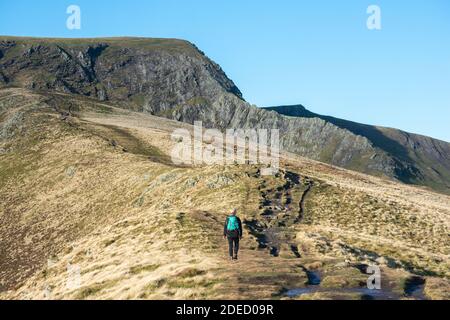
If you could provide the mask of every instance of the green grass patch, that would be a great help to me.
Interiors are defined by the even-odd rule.
[[[161,266],[157,264],[149,264],[147,265],[142,265],[134,266],[130,268],[130,273],[133,274],[137,274],[145,272],[151,272],[159,268]]]

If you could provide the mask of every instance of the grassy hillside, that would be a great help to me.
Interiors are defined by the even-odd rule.
[[[124,37],[120,37],[84,38],[44,38],[5,36],[0,35],[0,40],[5,41],[13,41],[23,46],[52,45],[60,45],[70,47],[78,47],[88,45],[97,45],[99,42],[117,47],[128,48],[138,48],[148,50],[167,50],[182,53],[189,53],[193,55],[198,55],[198,50],[188,41],[179,39],[157,38]]]
[[[369,293],[364,289],[367,276],[364,271],[370,263],[380,265],[382,272],[383,289],[379,296],[397,299],[449,298],[450,278],[449,247],[450,197],[429,191],[333,167],[289,154],[283,154],[281,173],[275,176],[260,176],[258,167],[249,165],[180,167],[172,164],[168,155],[174,143],[169,134],[177,127],[192,129],[189,125],[117,108],[113,105],[66,94],[38,94],[22,89],[2,89],[0,96],[0,299],[32,298],[65,299],[228,299],[232,298],[279,299],[346,299],[377,298],[376,293]],[[226,244],[222,237],[223,221],[231,208],[237,208],[246,228],[239,261],[234,263],[226,259]],[[74,285],[73,268],[80,271]]]

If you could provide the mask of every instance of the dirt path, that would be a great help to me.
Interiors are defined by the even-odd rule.
[[[314,183],[312,181],[308,181],[308,185],[306,189],[303,193],[299,204],[299,213],[298,222],[301,222],[302,218],[303,219],[305,211],[305,201],[309,192],[310,192],[312,188]]]
[[[251,234],[256,237],[260,249],[267,248],[272,256],[279,257],[281,250],[290,250],[295,257],[300,259],[301,255],[295,242],[295,226],[300,223],[305,211],[305,200],[307,195],[313,186],[313,182],[306,178],[301,178],[298,174],[288,171],[281,171],[278,184],[267,186],[267,179],[262,179],[259,188],[261,197],[260,206],[260,215],[245,223]]]
[[[223,266],[223,277],[228,279],[224,285],[219,291],[228,294],[234,292],[233,298],[240,299],[254,299],[281,297],[285,288],[290,287],[303,286],[310,281],[311,272],[303,266],[302,262],[310,261],[310,258],[306,257],[300,252],[296,242],[296,230],[301,220],[302,215],[305,211],[305,198],[313,186],[313,182],[293,172],[282,170],[276,179],[262,177],[258,171],[251,176],[259,180],[260,205],[258,214],[252,218],[242,221],[250,234],[243,239],[238,261],[234,262],[227,259],[226,246],[224,242],[224,256],[221,262]]]

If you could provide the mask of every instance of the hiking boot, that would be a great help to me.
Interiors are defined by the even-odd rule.
[[[233,260],[238,260],[238,256],[236,254],[233,258]]]

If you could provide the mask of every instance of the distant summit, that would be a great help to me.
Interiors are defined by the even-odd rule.
[[[299,105],[291,105],[272,107],[265,107],[264,109],[272,111],[276,111],[276,112],[287,116],[298,117],[315,117],[316,115],[308,110],[302,105],[298,104]]]

